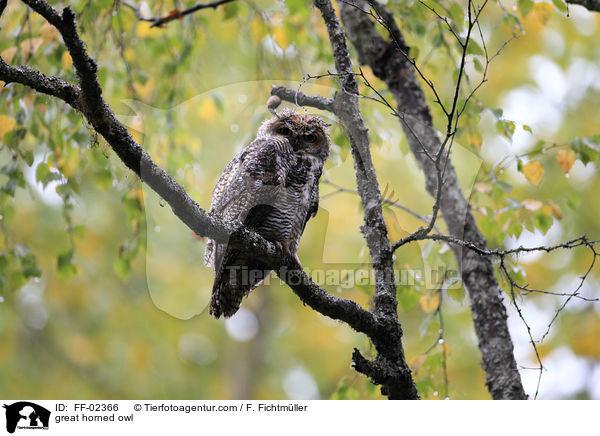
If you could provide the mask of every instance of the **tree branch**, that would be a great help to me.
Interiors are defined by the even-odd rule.
[[[328,111],[333,113],[334,107],[334,99],[330,98],[326,98],[319,96],[311,96],[299,91],[295,91],[286,87],[273,85],[271,89],[271,95],[275,95],[286,101],[294,103],[299,106],[307,106]]]
[[[138,7],[124,0],[120,0],[120,3],[133,10],[137,19],[143,21],[152,22],[151,27],[159,27],[171,21],[182,18],[187,15],[203,9],[210,8],[216,9],[219,6],[236,0],[218,0],[210,2],[199,2],[192,6],[181,11],[177,9],[172,10],[168,15],[161,17],[144,17]]]
[[[579,5],[584,7],[590,11],[596,12],[600,12],[600,0],[566,0],[568,4]]]
[[[410,369],[406,363],[402,342],[402,329],[398,321],[396,291],[394,280],[392,253],[382,209],[382,199],[370,151],[370,142],[368,132],[359,109],[358,98],[358,87],[353,72],[346,41],[346,36],[332,6],[330,0],[314,0],[315,5],[320,11],[327,28],[342,92],[337,93],[333,102],[333,111],[345,127],[349,136],[354,163],[358,189],[364,213],[364,224],[361,228],[366,240],[374,270],[376,283],[374,302],[374,313],[378,320],[380,335],[371,339],[377,351],[376,360],[368,365],[362,360],[354,360],[355,368],[371,378],[373,382],[382,386],[382,393],[392,399],[417,399],[418,395]],[[353,360],[360,354],[354,353]],[[383,371],[385,377],[380,377]]]
[[[396,100],[398,111],[406,114],[402,123],[410,148],[424,173],[428,192],[435,197],[438,184],[438,173],[428,154],[435,155],[441,146],[424,94],[411,63],[397,48],[398,43],[405,47],[405,43],[390,11],[382,5],[378,4],[380,11],[392,18],[386,22],[395,43],[384,40],[369,17],[364,0],[339,2],[342,18],[351,40],[357,51],[360,62],[370,66],[376,76],[385,82]],[[493,399],[526,399],[513,354],[513,346],[508,329],[506,311],[500,296],[500,291],[491,260],[471,250],[465,250],[455,246],[454,250],[461,273],[463,283],[470,296],[475,327],[483,360],[483,367],[486,372],[486,383]],[[485,241],[477,227],[468,203],[462,192],[453,165],[449,162],[445,168],[440,200],[440,209],[451,235],[456,238],[471,242],[480,247],[485,247]]]
[[[200,236],[207,236],[219,242],[228,242],[231,246],[251,252],[277,272],[303,302],[322,314],[346,323],[355,330],[363,333],[370,337],[379,337],[381,333],[376,316],[353,301],[335,298],[315,284],[302,269],[293,255],[284,252],[276,245],[243,227],[237,228],[231,223],[224,222],[220,217],[203,210],[169,174],[154,162],[148,154],[132,137],[100,95],[102,91],[96,75],[96,64],[87,54],[82,40],[78,36],[73,13],[68,7],[60,13],[43,0],[22,0],[59,30],[72,57],[79,81],[78,87],[61,79],[47,76],[28,67],[12,67],[0,58],[0,80],[10,83],[18,83],[45,94],[61,99],[83,114],[97,132],[101,134],[126,166],[134,172],[170,206],[176,216],[194,232]]]

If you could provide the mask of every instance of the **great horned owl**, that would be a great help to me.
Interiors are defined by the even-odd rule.
[[[217,182],[212,195],[211,211],[222,216],[226,220],[242,224],[269,240],[296,254],[301,236],[308,220],[317,214],[319,199],[319,180],[331,146],[327,126],[321,118],[301,114],[285,108],[280,114],[262,123],[256,139],[236,155],[228,164]],[[209,239],[205,253],[205,265],[214,267],[215,277],[209,311],[216,319],[222,315],[229,317],[236,313],[244,296],[261,283],[270,270],[251,255]]]

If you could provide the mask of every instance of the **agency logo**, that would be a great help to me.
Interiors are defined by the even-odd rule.
[[[8,405],[2,405],[6,410],[6,428],[9,433],[14,433],[16,429],[48,429],[50,416],[51,412],[45,408],[34,403],[25,401],[21,401]]]

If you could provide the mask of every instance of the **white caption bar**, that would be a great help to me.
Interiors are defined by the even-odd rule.
[[[150,401],[86,401],[0,400],[4,407],[0,424],[0,434],[14,434],[19,436],[82,435],[130,434],[153,435],[203,434],[208,432],[225,431],[227,435],[237,431],[245,435],[294,435],[361,434],[377,436],[379,432],[392,430],[395,434],[429,434],[444,435],[459,431],[461,435],[505,435],[510,433],[551,435],[556,434],[598,434],[597,413],[600,405],[599,401],[524,401],[518,402],[466,401],[406,402],[382,401]]]

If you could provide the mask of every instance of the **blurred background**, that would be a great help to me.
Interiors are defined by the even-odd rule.
[[[369,355],[373,353],[364,336],[307,308],[276,278],[252,292],[234,318],[217,321],[209,317],[207,307],[214,273],[203,264],[204,243],[174,217],[169,207],[137,180],[82,120],[63,103],[14,84],[0,89],[1,185],[0,210],[0,398],[307,399],[383,399],[378,390],[350,367],[353,346]],[[490,56],[502,49],[488,67],[486,82],[464,114],[453,150],[453,163],[490,248],[556,244],[583,235],[600,238],[598,152],[600,77],[600,16],[571,5],[567,15],[560,3],[491,3],[481,15],[481,34],[467,60],[466,93],[482,79],[485,47]],[[91,56],[97,60],[105,99],[152,157],[186,188],[201,207],[209,208],[212,188],[228,161],[254,138],[261,121],[270,116],[265,105],[272,84],[279,84],[330,97],[337,84],[328,78],[303,82],[304,76],[333,70],[326,30],[317,12],[300,1],[235,2],[219,8],[204,10],[157,29],[137,20],[132,10],[112,0],[70,2]],[[489,399],[467,297],[460,283],[450,279],[457,268],[449,246],[429,242],[407,245],[396,253],[399,309],[408,360],[423,399]],[[543,363],[538,399],[600,398],[600,303],[571,298],[555,320],[554,316],[569,297],[532,293],[515,296],[527,324],[519,316],[505,293],[517,361],[527,393],[534,397],[541,371],[527,331],[530,327]],[[368,308],[374,286],[355,283],[356,270],[368,271],[368,252],[359,229],[362,217],[349,149],[343,130],[329,114],[307,109],[329,121],[334,147],[321,184],[321,208],[301,239],[299,256],[305,268],[322,272],[320,284],[337,297],[350,298]],[[383,196],[423,215],[430,214],[433,201],[424,190],[424,179],[406,144],[400,125],[385,106],[363,98],[362,107],[371,135],[373,155]],[[75,81],[71,60],[56,31],[18,1],[10,0],[1,21],[0,57],[14,65],[26,63],[46,73]],[[447,100],[453,95],[457,48],[451,34],[419,2],[391,3],[414,57]],[[516,280],[535,289],[572,293],[593,259],[589,250],[583,249],[521,256],[511,267]],[[417,229],[423,221],[390,203],[384,209],[392,241]],[[144,16],[165,15],[183,2],[150,1],[137,4]],[[598,266],[593,267],[580,291],[581,297],[600,298]],[[462,2],[436,2],[460,28]],[[445,131],[445,118],[428,94],[437,128]],[[383,92],[385,86],[364,69],[372,85]]]

